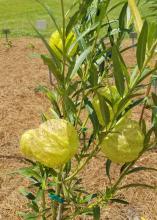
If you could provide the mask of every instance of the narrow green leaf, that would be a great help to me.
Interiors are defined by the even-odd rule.
[[[31,204],[29,204],[29,208],[30,206],[33,210],[34,211],[37,213],[39,212],[39,208],[37,204],[37,201],[36,203],[33,199]]]
[[[41,55],[41,57],[43,60],[44,64],[48,66],[50,71],[51,71],[51,72],[55,77],[57,81],[62,81],[63,79],[63,78],[56,66],[51,58],[45,55]]]
[[[157,169],[148,167],[138,167],[134,168],[131,170],[127,172],[127,175],[137,172],[144,171],[157,171]]]
[[[104,18],[105,18],[108,6],[109,6],[110,0],[105,0],[107,1],[100,1],[98,2],[98,6],[97,11],[99,12],[97,12],[95,21],[98,22],[100,22],[100,26],[97,28],[99,29],[101,25]]]
[[[157,26],[156,22],[149,22],[148,31],[148,50],[150,50],[157,38]]]
[[[97,117],[96,113],[92,104],[88,98],[85,98],[84,103],[85,101],[85,106],[88,111],[90,119],[93,125],[94,130],[95,134],[99,129],[100,125],[99,126],[99,121]]]
[[[114,203],[118,203],[122,204],[127,205],[130,203],[126,201],[121,199],[111,199],[111,202]]]
[[[127,168],[128,164],[129,163],[125,163],[121,166],[120,170],[120,174]]]
[[[116,46],[115,44],[112,49],[112,56],[114,71],[115,83],[118,91],[121,96],[123,96],[125,89],[124,71],[124,70],[126,67],[125,68],[124,64],[121,59],[121,56]]]
[[[93,208],[93,216],[94,220],[100,220],[100,208],[101,207],[97,206]]]
[[[35,200],[36,198],[33,194],[32,192],[27,192],[25,188],[24,189],[23,187],[19,189],[19,192],[28,199],[31,200]]]
[[[80,11],[76,11],[75,13],[70,19],[66,28],[66,36],[68,36],[68,35],[71,31],[75,24],[78,18],[79,12]]]
[[[56,54],[50,46],[42,34],[32,25],[33,28],[40,38],[46,47],[50,54],[56,66],[59,68],[61,67],[60,59],[58,58]]]
[[[152,98],[155,106],[157,106],[157,95],[156,94],[152,92]]]
[[[123,33],[124,29],[125,29],[126,19],[126,15],[127,11],[128,3],[126,2],[123,7],[120,14],[119,19],[119,27],[121,32]]]
[[[147,148],[147,147],[149,144],[151,136],[154,130],[153,126],[150,130],[149,128],[149,130],[145,136],[144,143],[145,148]]]
[[[100,104],[100,108],[102,116],[106,126],[109,124],[110,120],[110,111],[108,105],[106,103],[105,98],[104,100],[103,96],[98,95],[99,100]]]
[[[147,38],[148,36],[148,25],[147,21],[145,21],[138,40],[137,49],[136,55],[137,59],[138,66],[140,71],[144,68],[143,67],[146,55]]]
[[[144,119],[142,119],[141,124],[141,128],[144,135],[145,136],[147,132],[147,130],[146,123]]]
[[[37,220],[39,216],[37,213],[30,213],[18,212],[17,214],[20,216],[25,220]]]
[[[106,174],[108,177],[111,182],[110,171],[112,161],[108,159],[107,158],[106,165]]]
[[[108,9],[107,14],[108,14],[119,7],[120,6],[125,3],[126,3],[126,0],[122,0],[124,1],[119,1],[110,8]]]
[[[97,194],[91,194],[87,196],[86,195],[82,201],[81,199],[81,203],[88,203],[93,199],[97,197]]]
[[[71,79],[74,77],[81,66],[82,64],[89,54],[91,50],[91,47],[88,47],[76,60],[76,62],[73,70],[71,74]]]
[[[153,69],[148,71],[144,71],[144,74],[141,74],[141,76],[138,81],[138,84],[144,80],[149,76],[151,75],[157,70],[157,66]]]
[[[129,188],[133,188],[136,187],[134,188],[139,187],[152,189],[155,189],[157,187],[155,186],[154,186],[146,184],[136,183],[132,183],[134,184],[130,184],[122,186],[118,188],[119,190]]]
[[[29,168],[25,167],[27,168],[22,168],[18,170],[17,169],[17,173],[19,173],[19,174],[28,178],[34,177],[36,179],[40,181],[41,179],[40,175],[34,170],[33,169],[32,167],[27,167]]]

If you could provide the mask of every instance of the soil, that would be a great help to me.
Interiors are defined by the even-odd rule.
[[[39,85],[49,85],[48,76],[48,70],[43,64],[40,58],[32,56],[33,53],[44,53],[45,51],[42,43],[36,39],[12,39],[13,47],[8,49],[2,40],[0,42],[0,220],[18,220],[16,212],[25,209],[26,200],[19,194],[18,189],[25,184],[25,180],[21,177],[16,175],[9,175],[19,168],[28,165],[22,156],[19,150],[19,137],[25,130],[37,127],[41,120],[41,113],[46,111],[49,107],[49,104],[44,96],[37,94],[34,89]],[[157,220],[157,192],[152,190],[137,188],[135,189],[129,189],[120,193],[121,198],[126,199],[131,204],[127,205],[122,205],[112,204],[106,208],[103,214],[102,220],[132,220],[142,216],[149,220]],[[88,166],[84,170],[82,174],[84,176],[83,185],[93,192],[99,189],[104,190],[109,181],[105,176],[105,159],[102,155],[98,155],[98,157],[92,160]],[[129,175],[126,179],[124,184],[134,182],[142,183],[143,182],[148,184],[157,185],[157,173],[153,172],[141,172],[135,175]],[[142,156],[138,164],[156,168],[157,162],[157,154],[154,150]],[[132,48],[131,53],[125,53],[124,56],[130,66],[134,63],[135,52]],[[116,177],[115,173],[118,169],[118,165],[112,165],[112,173],[113,181]],[[138,110],[134,117],[138,117]],[[87,220],[86,216],[84,219]]]

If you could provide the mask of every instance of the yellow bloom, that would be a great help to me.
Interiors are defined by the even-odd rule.
[[[56,168],[62,165],[72,158],[77,151],[79,144],[77,133],[74,127],[70,123],[65,120],[61,119],[52,119],[50,120],[45,122],[39,126],[39,128],[32,130],[26,131],[22,136],[20,142],[20,147],[23,154],[27,157],[34,160],[39,162],[48,167],[55,168]]]
[[[63,50],[63,45],[62,40],[58,31],[54,31],[56,32],[53,32],[50,38],[49,43],[50,46],[59,58],[61,59]],[[75,32],[70,32],[67,37],[66,40],[66,52],[69,57],[72,57],[76,52],[78,46],[77,42],[76,44],[72,50],[70,50],[71,45],[76,41],[76,37],[74,33]]]
[[[144,135],[143,134],[138,123],[128,118],[124,118],[121,122],[118,123],[112,133],[111,133],[106,137],[102,140],[101,147],[103,153],[112,161],[117,163],[121,163],[130,162],[136,159],[143,148]]]

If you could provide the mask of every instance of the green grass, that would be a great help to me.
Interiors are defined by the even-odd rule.
[[[42,33],[46,36],[49,36],[52,31],[54,30],[54,26],[50,18],[41,6],[36,0],[0,0],[0,36],[4,36],[2,34],[2,29],[6,29],[6,28],[11,30],[11,32],[10,36],[16,37],[23,36],[36,36],[35,32],[32,28],[30,24],[30,20],[34,25],[36,22],[36,20],[40,19],[44,19],[47,21],[48,27],[47,25],[47,30]],[[61,23],[62,18],[61,16],[60,1],[58,0],[43,0],[43,2],[47,4],[52,10],[58,22]],[[65,4],[65,9],[67,10],[70,6],[72,4],[73,0],[64,0]],[[147,13],[150,14],[150,10],[149,12],[148,9],[147,5],[145,5],[141,7],[143,14]],[[118,13],[119,9],[118,11],[117,9],[113,11],[112,18],[117,18]],[[121,0],[111,0],[111,5],[114,4]],[[141,4],[144,1],[146,0],[141,0]]]
[[[54,26],[51,21],[49,17],[39,3],[36,2],[36,0],[0,0],[0,31],[2,34],[2,29],[9,28],[11,31],[11,36],[35,36],[35,33],[32,28],[30,24],[30,21],[35,24],[37,19],[44,19],[48,22],[48,26],[47,30],[43,33],[46,35],[50,34],[54,28]],[[45,0],[42,2],[45,2],[52,10],[58,22],[61,22],[62,16],[61,18],[61,13],[59,0]],[[68,9],[72,2],[72,0],[65,0],[65,8]]]

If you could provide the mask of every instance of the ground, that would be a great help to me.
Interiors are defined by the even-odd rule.
[[[4,40],[0,40],[0,150],[0,220],[18,220],[16,212],[23,209],[25,204],[25,201],[18,191],[19,187],[26,183],[21,177],[9,174],[20,167],[27,166],[19,150],[19,139],[21,134],[27,129],[37,127],[40,122],[40,115],[49,108],[49,104],[45,98],[34,91],[37,85],[49,85],[47,68],[43,64],[40,58],[35,57],[33,58],[32,53],[44,53],[44,48],[41,42],[35,39],[12,39],[13,47],[8,50],[4,44]],[[157,192],[151,190],[141,189],[130,189],[120,193],[121,197],[127,199],[131,204],[127,206],[114,204],[105,209],[101,220],[133,220],[135,216],[143,216],[148,220],[157,220]],[[105,174],[105,159],[101,154],[97,158],[92,160],[88,166],[85,169],[82,174],[84,176],[83,185],[93,192],[96,189],[104,189],[108,181],[104,174]],[[144,182],[148,184],[157,185],[157,173],[153,172],[142,172],[135,175],[131,175],[127,177],[126,182]],[[140,159],[139,164],[151,167],[156,167],[157,163],[157,154],[154,150],[145,155]],[[125,57],[131,66],[135,51],[132,49],[130,53],[125,54]],[[118,168],[117,165],[112,165],[112,172],[113,180],[116,178],[115,173]],[[30,45],[32,44],[36,47],[34,48]]]

